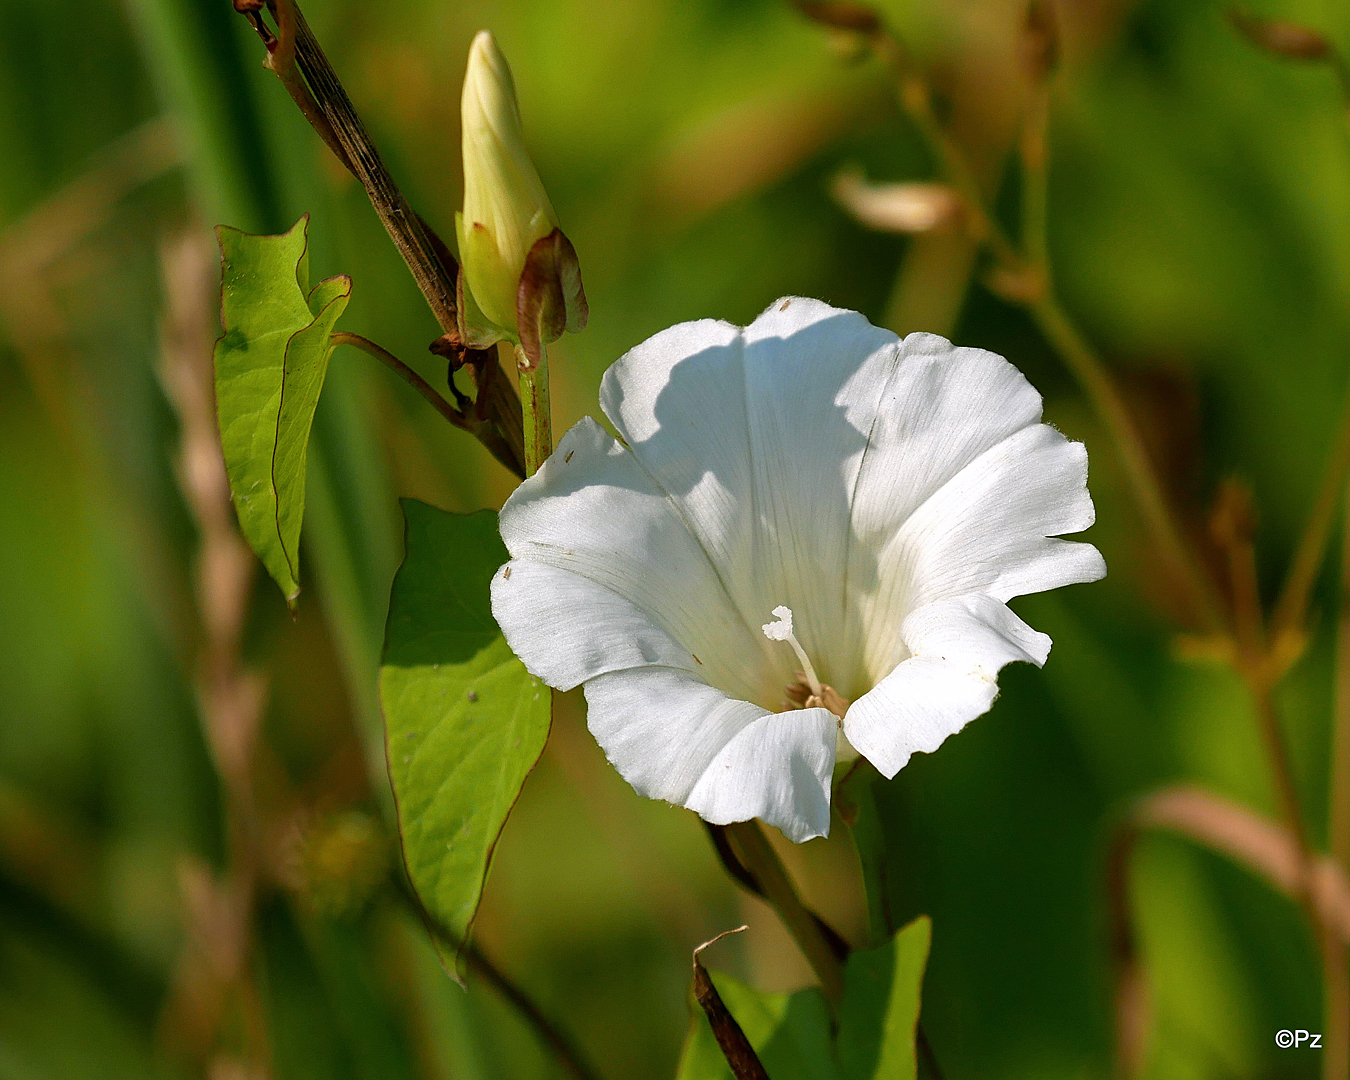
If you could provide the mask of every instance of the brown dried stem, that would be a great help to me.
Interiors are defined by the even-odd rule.
[[[268,1055],[265,1022],[249,964],[255,897],[263,866],[262,829],[253,791],[253,768],[266,692],[264,679],[243,664],[241,642],[257,562],[237,530],[217,429],[211,369],[215,256],[208,246],[188,237],[164,254],[166,310],[161,376],[181,423],[181,450],[178,465],[181,488],[199,531],[195,592],[204,636],[197,671],[198,702],[207,739],[224,791],[229,861],[222,878],[202,866],[184,865],[181,876],[188,917],[188,943],[161,1018],[161,1032],[181,1050],[198,1057],[212,1054],[232,1000],[239,1011],[253,1071],[264,1076]]]
[[[295,0],[267,0],[277,20],[277,35],[269,32],[258,11],[246,13],[268,48],[268,61],[320,136],[363,186],[375,210],[408,267],[444,333],[459,341],[456,311],[457,266],[444,243],[410,205],[392,177]],[[498,460],[515,474],[524,476],[524,452],[520,402],[499,364],[493,363],[487,369],[478,407],[461,426],[483,442]]]
[[[1128,865],[1135,843],[1144,831],[1165,831],[1181,836],[1238,863],[1292,900],[1316,911],[1317,943],[1327,970],[1324,1076],[1342,1078],[1345,1074],[1327,1071],[1328,1059],[1336,1060],[1350,1010],[1344,1007],[1350,995],[1344,959],[1350,936],[1350,884],[1338,861],[1324,855],[1308,860],[1296,835],[1238,803],[1197,787],[1183,786],[1162,790],[1140,800],[1119,827],[1112,845],[1108,875],[1113,935],[1113,951],[1117,964],[1117,1075],[1120,1080],[1141,1075],[1149,1025],[1148,991],[1139,964],[1133,934],[1128,888]]]
[[[736,1080],[770,1080],[767,1072],[738,1022],[726,1007],[700,958],[702,952],[728,935],[746,930],[748,926],[742,926],[718,935],[695,948],[692,955],[693,989],[696,1000],[705,1013],[714,1036]]]
[[[1121,462],[1127,486],[1172,578],[1184,590],[1192,618],[1212,633],[1226,632],[1226,620],[1214,584],[1188,543],[1170,507],[1140,431],[1107,367],[1063,308],[1054,287],[1047,232],[1049,81],[1034,89],[1020,145],[1024,184],[1023,245],[1028,256],[1023,273],[1030,286],[1022,301],[1048,341],[1054,347],[1083,390],[1101,420]],[[1009,262],[997,247],[994,252],[1007,271],[1015,271],[1020,259]]]
[[[1322,964],[1325,1016],[1324,1026],[1325,1046],[1322,1061],[1324,1077],[1343,1080],[1350,1057],[1350,972],[1347,968],[1345,945],[1333,932],[1317,894],[1318,861],[1312,849],[1303,818],[1293,768],[1271,692],[1280,672],[1270,654],[1261,609],[1255,552],[1252,539],[1256,521],[1250,493],[1232,479],[1221,487],[1211,529],[1229,564],[1238,668],[1252,697],[1285,828],[1294,850],[1294,877],[1289,890],[1304,909]]]

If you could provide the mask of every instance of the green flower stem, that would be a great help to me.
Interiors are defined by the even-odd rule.
[[[774,908],[813,969],[827,998],[836,1006],[842,999],[844,990],[844,972],[842,964],[822,932],[815,917],[801,902],[786,870],[757,820],[729,824],[725,829],[741,861],[760,885],[766,899]]]
[[[523,410],[525,465],[526,476],[532,476],[552,452],[551,411],[547,354],[542,345],[540,360],[537,366],[530,368],[523,349],[518,345],[513,349],[519,366],[520,392]]]

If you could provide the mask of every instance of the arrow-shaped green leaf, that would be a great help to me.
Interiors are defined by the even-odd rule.
[[[551,720],[551,691],[528,673],[507,646],[491,614],[489,590],[492,577],[509,558],[498,534],[496,513],[451,514],[410,499],[403,502],[407,528],[407,556],[393,583],[379,693],[386,723],[387,750],[407,871],[423,904],[462,943],[469,931],[496,841],[525,779],[543,751]]]
[[[345,275],[328,279],[308,291],[307,219],[305,215],[289,232],[276,236],[256,236],[223,226],[217,230],[222,256],[222,333],[215,350],[217,413],[232,495],[242,532],[292,605],[299,592],[298,570],[299,540],[304,507],[306,450],[313,417],[333,347],[330,340],[334,325],[349,300],[352,282]]]
[[[931,921],[920,915],[881,947],[853,952],[847,961],[845,994],[839,1010],[837,1048],[843,1080],[914,1080],[917,1074],[916,1037],[921,1001],[921,988],[931,940]]]

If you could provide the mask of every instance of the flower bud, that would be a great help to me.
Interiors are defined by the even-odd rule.
[[[455,217],[461,259],[460,306],[461,331],[466,345],[482,347],[501,339],[539,338],[539,328],[521,329],[522,279],[534,247],[559,230],[556,215],[523,142],[518,104],[510,68],[489,31],[477,34],[470,49],[462,97],[463,160],[465,187],[463,211]],[[575,318],[565,318],[548,340],[556,339],[563,329],[580,329]],[[570,267],[576,282],[573,293],[580,295],[580,281],[573,252]],[[541,305],[532,301],[524,306],[531,312]]]

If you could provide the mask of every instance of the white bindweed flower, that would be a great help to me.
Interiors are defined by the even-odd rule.
[[[559,690],[585,684],[590,729],[616,768],[641,794],[686,806],[714,824],[760,817],[797,842],[828,833],[831,775],[837,754],[861,753],[888,777],[992,706],[999,669],[1014,659],[1043,665],[1051,644],[1005,606],[1011,597],[1102,577],[1106,567],[1094,546],[1055,538],[1093,524],[1085,449],[1041,422],[1042,397],[1004,358],[921,333],[899,340],[857,315],[806,298],[778,301],[746,329],[708,320],[672,326],[627,353],[605,374],[600,403],[624,440],[619,443],[588,417],[573,427],[538,473],[519,487],[501,511],[501,531],[512,560],[492,581],[492,609],[510,645],[534,674]]]

